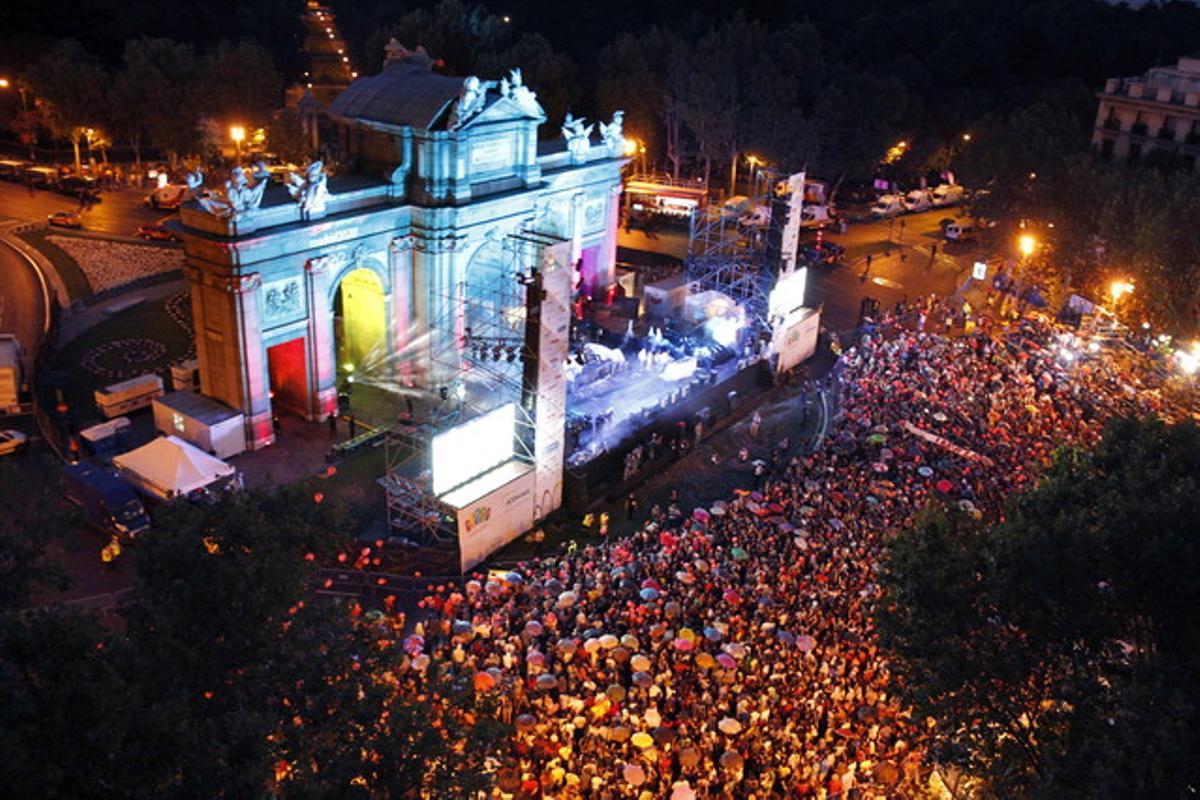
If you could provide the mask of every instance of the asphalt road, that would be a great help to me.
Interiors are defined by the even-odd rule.
[[[166,212],[148,209],[142,199],[150,192],[136,189],[124,189],[117,191],[104,191],[100,202],[80,212],[84,230],[129,237],[134,236],[139,225],[157,221],[167,216]],[[62,210],[80,211],[79,200],[52,191],[35,189],[32,194],[25,185],[0,180],[0,218],[27,221],[44,221],[49,214]]]
[[[1,243],[0,248],[0,333],[13,333],[18,337],[30,361],[40,342],[45,321],[45,303],[42,286],[36,273],[24,256],[6,243]]]
[[[911,301],[930,293],[951,294],[963,282],[978,255],[975,247],[968,245],[947,245],[942,238],[940,220],[956,216],[956,209],[943,208],[886,220],[850,224],[845,234],[826,233],[824,237],[847,248],[845,262],[835,265],[822,265],[809,270],[807,301],[824,305],[824,323],[835,330],[847,330],[857,326],[861,300],[867,296],[879,301],[882,308],[889,307],[906,298]],[[663,227],[650,239],[641,230],[619,231],[619,245],[683,258],[687,254],[688,238],[686,231]],[[805,231],[801,242],[810,242],[816,237],[813,232]]]

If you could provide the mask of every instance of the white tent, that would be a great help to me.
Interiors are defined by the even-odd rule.
[[[166,500],[185,495],[234,474],[235,468],[174,436],[159,437],[139,448],[114,457],[113,464],[125,478],[150,495]]]

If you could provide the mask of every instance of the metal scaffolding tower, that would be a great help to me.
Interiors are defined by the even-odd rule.
[[[788,209],[787,199],[778,197],[774,189],[774,180],[767,179],[765,193],[737,205],[727,203],[710,205],[692,217],[689,250],[685,263],[685,275],[694,292],[719,290],[743,307],[748,319],[766,325],[768,313],[768,298],[778,270],[780,240]]]
[[[440,502],[431,492],[425,464],[429,438],[432,432],[424,426],[402,424],[388,429],[384,438],[386,473],[380,482],[385,490],[387,498],[388,525],[392,536],[409,539],[423,546],[454,541],[457,533],[454,513]]]

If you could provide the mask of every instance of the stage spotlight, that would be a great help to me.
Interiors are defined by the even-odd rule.
[[[517,356],[517,352],[515,348],[509,349],[507,358],[510,363],[515,361]]]
[[[499,361],[503,350],[502,346],[497,345],[493,348],[492,355],[494,361]]]

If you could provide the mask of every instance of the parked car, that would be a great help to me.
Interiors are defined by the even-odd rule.
[[[27,439],[26,435],[19,431],[11,429],[0,430],[0,456],[10,454],[16,451],[26,443]]]
[[[150,527],[150,520],[132,485],[122,478],[93,464],[82,462],[64,467],[64,479],[67,499],[83,508],[86,521],[100,530],[127,540],[132,539]]]
[[[962,186],[955,184],[940,184],[933,189],[931,194],[932,202],[935,207],[943,207],[957,204],[963,200],[965,194],[965,190]]]
[[[878,198],[871,208],[870,212],[873,217],[880,218],[885,218],[895,216],[904,212],[905,208],[902,196],[898,194],[884,194]]]
[[[947,242],[954,243],[966,243],[974,240],[976,236],[976,229],[975,225],[969,222],[961,221],[956,221],[945,226],[944,235]]]
[[[17,182],[22,180],[26,170],[30,166],[27,162],[16,160],[0,160],[0,180],[12,181]]]
[[[59,179],[58,171],[54,168],[42,166],[31,166],[26,169],[23,176],[23,180],[36,188],[49,189],[56,185]]]
[[[87,197],[94,201],[100,201],[100,190],[98,181],[92,177],[68,175],[60,179],[55,189],[58,193],[74,197]]]
[[[922,189],[915,189],[904,195],[903,200],[905,210],[911,213],[921,212],[931,208],[933,204],[930,195],[929,191]]]
[[[159,222],[143,224],[138,229],[136,235],[140,238],[152,241],[181,242],[182,240],[180,236],[166,226],[167,220],[160,220]]]
[[[78,213],[71,211],[64,210],[51,213],[47,218],[48,225],[67,228],[82,228],[82,222]]]

